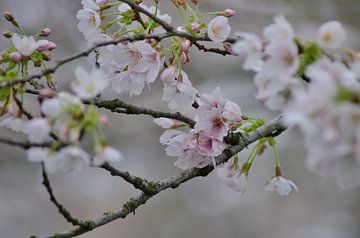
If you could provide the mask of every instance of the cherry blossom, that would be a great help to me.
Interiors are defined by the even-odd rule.
[[[156,118],[152,121],[154,121],[154,123],[161,127],[165,129],[169,129],[173,127],[175,124],[176,123],[172,120],[167,118]]]
[[[218,166],[216,169],[217,175],[218,178],[225,181],[228,187],[229,187],[242,194],[244,194],[246,190],[247,186],[247,172],[244,171],[240,168],[238,168],[238,164],[233,160],[235,159],[231,159],[222,166]]]
[[[231,101],[224,99],[222,95],[219,87],[217,87],[212,94],[202,94],[200,98],[200,106],[197,111],[197,115],[196,119],[195,130],[198,132],[202,132],[209,137],[222,141],[224,137],[228,134],[229,128],[229,122],[237,122],[242,120],[242,113],[240,107],[235,103]]]
[[[298,191],[298,189],[297,187],[292,181],[285,178],[281,176],[276,176],[274,177],[269,179],[266,183],[265,190],[269,192],[275,191],[276,192],[281,196],[288,196],[292,190]]]
[[[89,165],[90,161],[90,157],[85,151],[78,147],[74,146],[69,146],[60,150],[57,155],[57,165],[58,170],[68,172],[80,172],[84,170]]]
[[[178,159],[175,163],[175,166],[184,170],[191,168],[200,168],[204,167],[213,163],[213,156],[219,155],[225,148],[225,144],[215,139],[204,136],[193,131],[187,133],[179,131],[174,130],[170,130],[165,133],[160,139],[161,144],[167,145],[165,151],[169,156],[178,157]]]
[[[120,44],[114,48],[114,60],[110,64],[110,69],[113,89],[118,93],[129,91],[130,95],[140,95],[146,83],[153,83],[156,79],[163,65],[164,61],[156,49],[146,42],[142,41],[143,42],[129,43],[125,45]]]
[[[191,107],[195,100],[197,91],[192,85],[185,71],[179,70],[172,66],[165,69],[161,75],[161,79],[164,83],[164,87],[163,92],[164,90],[163,99],[165,101],[169,101],[168,105],[170,109],[183,109]]]
[[[329,50],[337,50],[342,48],[347,38],[345,29],[343,28],[342,24],[336,21],[332,21],[322,25],[318,30],[318,40],[321,46]]]
[[[240,56],[240,57],[244,58],[243,69],[246,70],[252,70],[256,72],[258,72],[262,69],[263,63],[263,52],[262,54],[263,45],[261,39],[256,35],[252,33],[240,32],[236,33],[241,39],[236,42],[231,48],[233,53]]]
[[[12,42],[14,46],[20,54],[26,57],[30,56],[37,48],[38,47],[37,43],[33,37],[31,36],[24,36],[22,37],[16,34],[14,34],[12,38]]]
[[[25,130],[28,135],[28,138],[29,142],[33,143],[38,144],[44,143],[48,138],[51,131],[51,127],[47,119],[43,118],[34,118],[28,122]]]
[[[85,8],[83,9],[78,11],[77,15],[77,19],[80,21],[78,25],[78,29],[83,33],[85,38],[88,42],[89,45],[91,45],[98,40],[101,35],[100,24],[101,26],[101,18],[99,14],[96,10],[89,8]],[[89,0],[83,2],[92,2],[97,8],[98,6],[93,1]],[[93,4],[89,4],[91,5],[90,8]]]
[[[32,147],[26,151],[28,160],[32,162],[39,163],[43,163],[46,171],[48,173],[55,173],[57,169],[57,161],[58,163],[57,153],[50,150],[51,149],[46,148],[36,147]]]
[[[266,40],[273,43],[284,41],[289,41],[293,40],[294,36],[294,31],[291,25],[290,24],[283,15],[279,15],[275,17],[274,18],[274,23],[268,26],[264,29],[263,34]]]
[[[203,133],[209,137],[221,140],[228,134],[229,128],[228,124],[224,121],[223,116],[221,111],[217,110],[211,110],[202,116],[198,118],[197,122],[195,125],[195,130],[198,132],[202,131]]]
[[[82,99],[89,99],[94,97],[100,93],[106,88],[108,84],[108,80],[104,77],[104,75],[101,70],[94,68],[90,73],[86,72],[83,68],[79,67],[76,70],[76,77],[77,79],[71,83],[71,87],[78,97]]]
[[[228,36],[229,36],[231,29],[230,25],[228,23],[228,18],[227,18],[223,16],[218,16],[209,22],[208,27],[208,36],[213,42],[217,42],[216,43],[225,41]]]
[[[106,162],[116,162],[118,163],[122,161],[123,159],[123,157],[120,152],[113,148],[109,146],[105,146],[98,149],[98,150],[94,157],[92,161],[92,164],[95,166],[100,166]]]

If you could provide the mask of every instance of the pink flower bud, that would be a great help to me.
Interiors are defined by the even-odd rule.
[[[16,63],[20,62],[22,58],[21,54],[18,52],[11,52],[9,56],[12,61]]]
[[[181,60],[182,64],[185,64],[189,62],[189,58],[187,54],[185,54],[187,53],[183,51],[181,56]]]
[[[8,21],[10,22],[14,20],[14,17],[12,13],[7,11],[5,11],[4,14],[4,18]]]
[[[187,51],[190,47],[191,44],[189,40],[185,40],[181,42],[182,49],[183,51]]]
[[[200,29],[200,24],[197,22],[193,22],[191,25],[191,29],[194,31],[199,31]]]
[[[50,42],[47,40],[40,40],[38,41],[37,42],[37,50],[41,52],[44,51],[48,50],[48,49]]]
[[[109,121],[107,116],[105,115],[101,115],[100,118],[100,122],[103,126],[104,125],[108,124]]]
[[[48,46],[48,50],[51,51],[57,48],[57,47],[56,43],[52,42],[49,42]]]
[[[237,12],[235,10],[231,9],[226,9],[224,12],[224,16],[228,17],[232,17],[232,16],[236,15]]]
[[[51,34],[52,30],[49,28],[44,28],[39,34],[40,37],[47,37]]]
[[[191,0],[192,3],[196,5],[199,3],[199,0]]]
[[[101,6],[107,3],[107,0],[96,0],[96,4],[99,6]]]
[[[55,95],[53,90],[46,88],[45,89],[41,89],[39,92],[39,96],[41,97],[50,98],[54,96]]]
[[[179,26],[178,28],[177,26],[177,31],[182,32],[186,32],[185,28],[183,26]]]

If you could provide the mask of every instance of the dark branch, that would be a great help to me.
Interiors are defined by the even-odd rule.
[[[43,164],[42,165],[42,171],[43,181],[42,183],[45,187],[50,197],[50,201],[56,206],[60,214],[70,223],[75,226],[80,226],[82,225],[81,221],[73,217],[70,213],[63,205],[58,202],[54,194],[49,180]]]

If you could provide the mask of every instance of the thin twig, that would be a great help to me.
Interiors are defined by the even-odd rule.
[[[232,54],[227,51],[228,50],[224,50],[217,48],[208,48],[201,44],[196,41],[191,42],[200,50],[204,52],[209,52],[224,55],[222,56],[230,55]]]
[[[79,220],[73,217],[70,213],[63,205],[58,202],[54,194],[48,177],[43,164],[42,165],[42,173],[43,181],[42,183],[45,187],[50,197],[50,201],[56,206],[59,212],[66,220],[68,222],[75,226],[81,226],[82,224],[83,223]]]
[[[129,172],[126,172],[118,170],[110,165],[106,163],[100,167],[108,171],[113,176],[117,176],[122,178],[127,182],[131,184],[137,189],[142,190],[144,193],[148,194],[152,194],[154,193],[154,189],[153,188],[147,180],[143,178],[131,175]]]

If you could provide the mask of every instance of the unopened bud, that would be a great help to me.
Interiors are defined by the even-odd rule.
[[[3,33],[3,36],[7,38],[12,38],[13,34],[13,32],[9,31],[7,31]]]
[[[39,40],[37,43],[37,50],[41,52],[44,51],[48,50],[48,45],[51,43],[47,40]]]
[[[199,3],[199,0],[191,0],[192,3],[196,5]]]
[[[189,40],[183,40],[181,43],[182,50],[185,51],[189,50],[191,43]]]
[[[41,89],[39,92],[39,96],[41,97],[50,98],[55,96],[55,95],[54,91],[53,91],[49,89]]]
[[[21,61],[22,57],[20,53],[15,51],[16,52],[13,52],[9,54],[9,58],[15,63],[19,63]]]
[[[48,74],[44,77],[46,77],[47,85],[48,87],[54,91],[56,91],[57,87],[57,84],[52,74]]]
[[[45,28],[41,30],[39,34],[40,37],[47,37],[51,34],[52,30],[49,28]]]
[[[106,0],[96,0],[96,4],[99,6],[105,5],[108,1]]]
[[[11,22],[15,20],[15,19],[12,13],[7,11],[4,12],[4,17],[7,21]]]
[[[51,51],[57,48],[57,47],[56,43],[52,42],[49,42],[48,46],[48,50]]]
[[[237,12],[235,10],[231,9],[225,9],[225,11],[223,11],[221,15],[225,16],[226,17],[231,17],[235,15],[236,15]]]
[[[189,58],[187,53],[183,51],[181,55],[181,60],[182,64],[185,64],[189,62]]]
[[[186,7],[187,3],[186,4],[186,0],[171,0],[172,2],[176,7],[181,6]]]
[[[191,24],[191,28],[193,32],[194,31],[198,32],[200,29],[200,23],[196,22],[194,22]]]
[[[4,11],[4,17],[7,21],[11,22],[14,26],[18,28],[20,27],[18,23],[15,18],[11,12],[6,11],[5,13]]]

